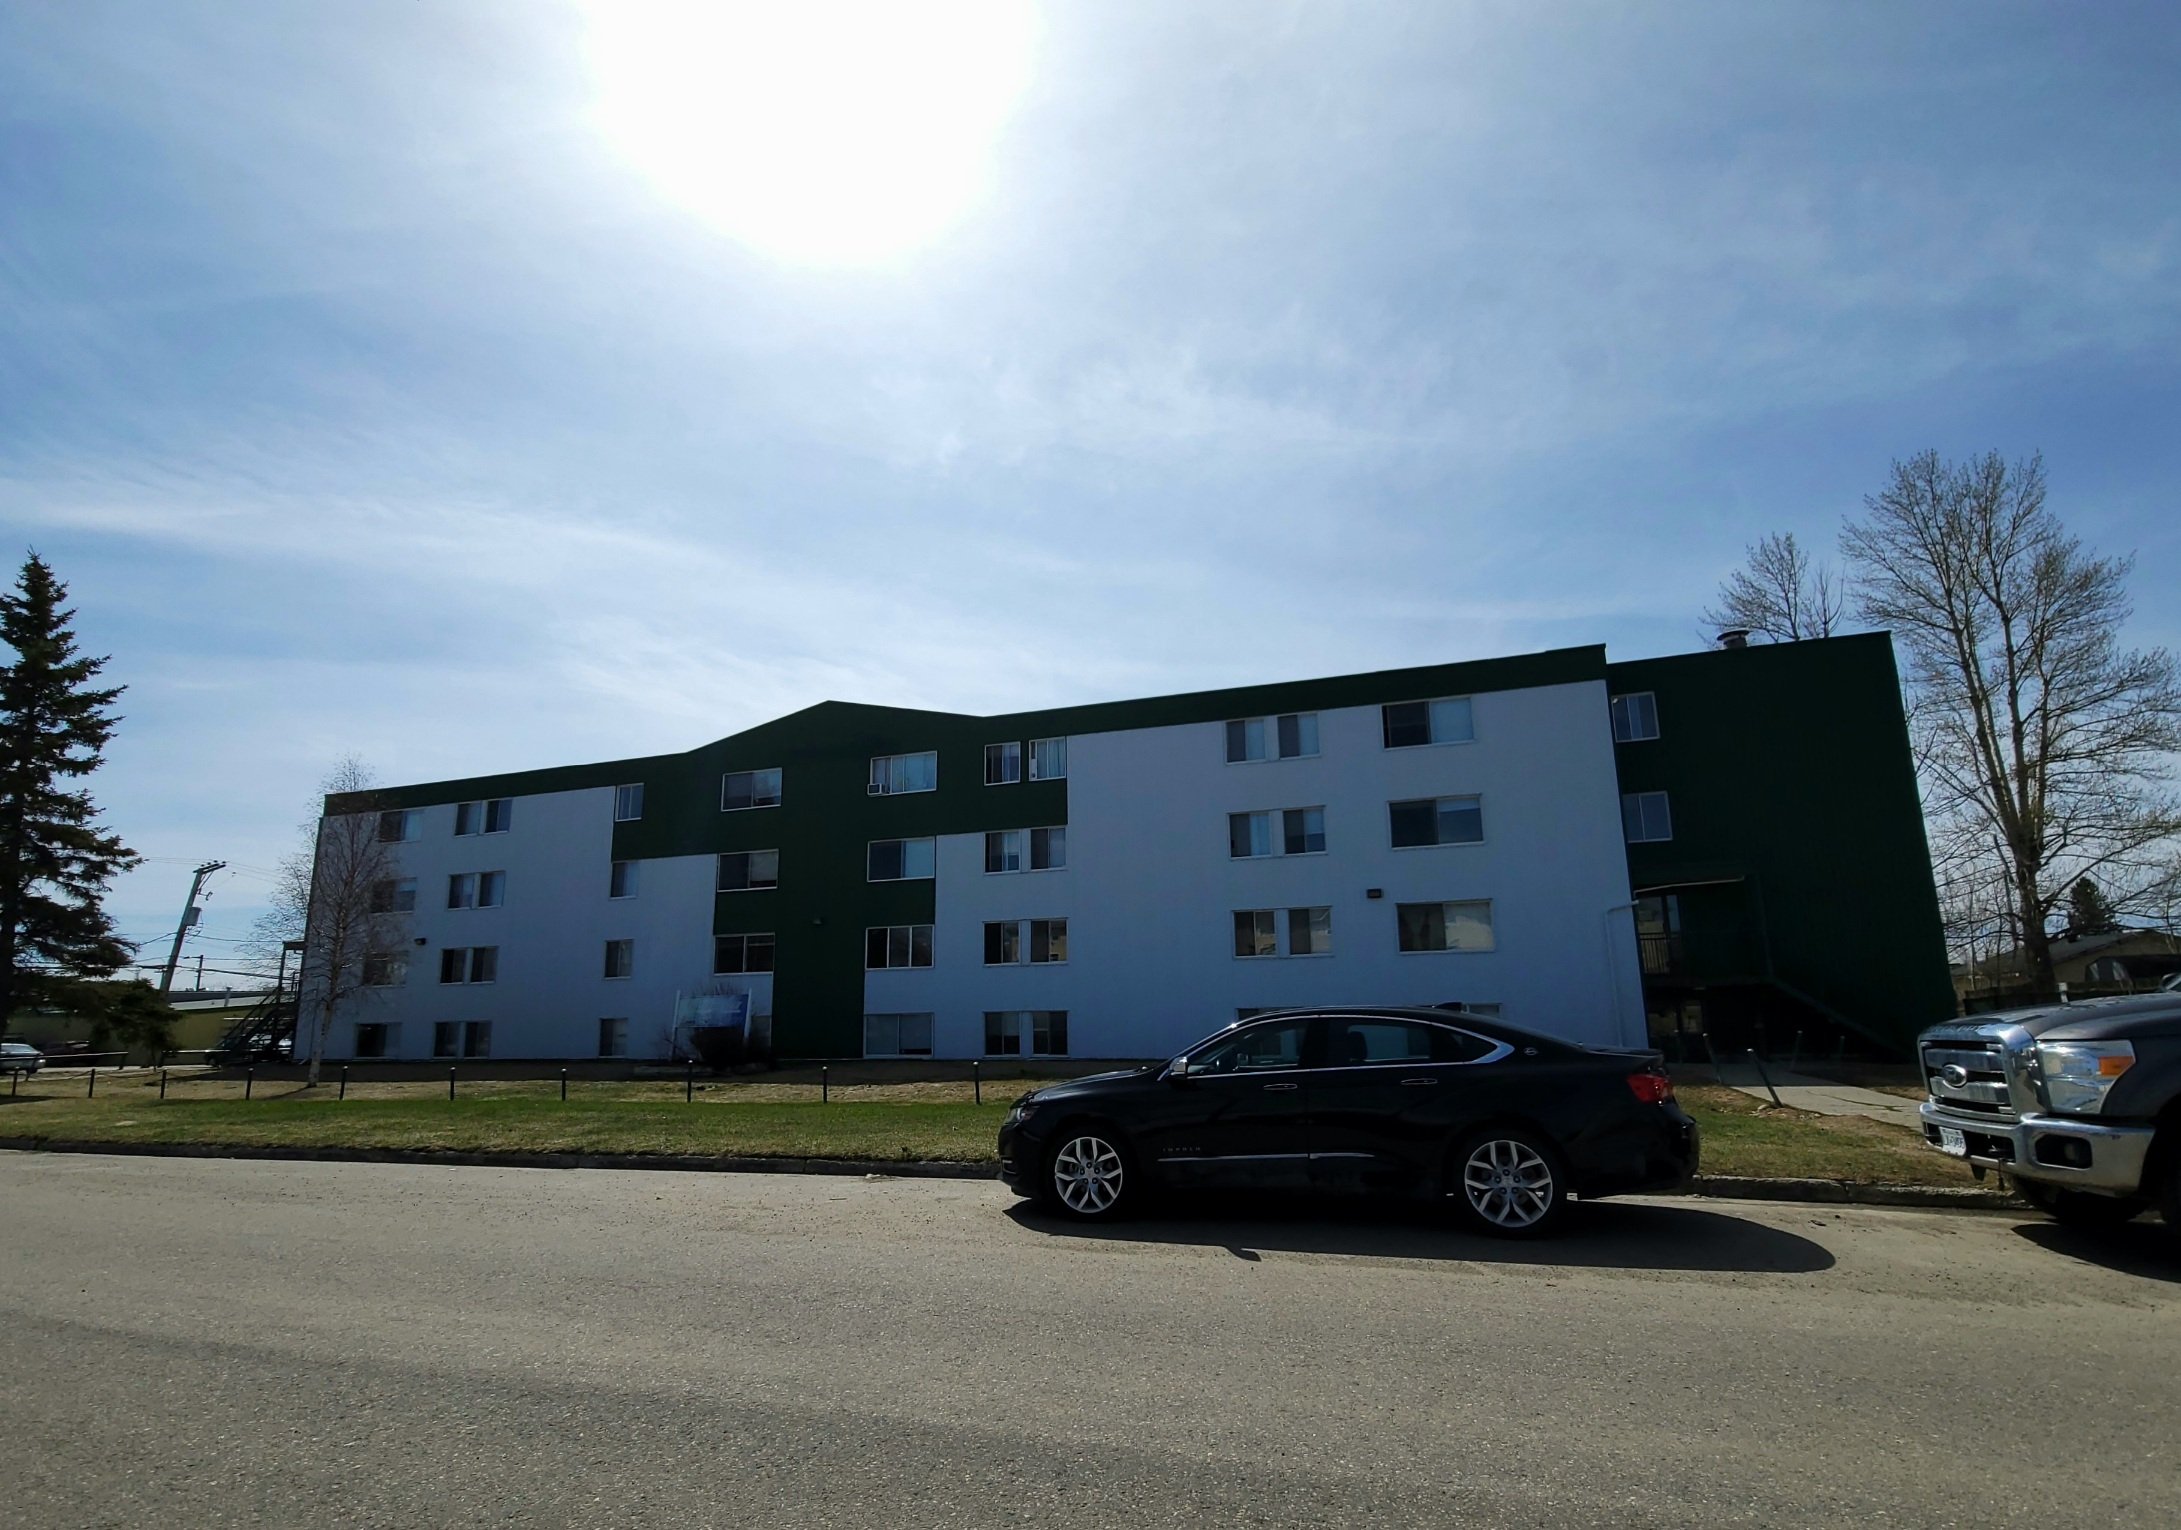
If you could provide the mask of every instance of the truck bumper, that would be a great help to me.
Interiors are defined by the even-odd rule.
[[[2130,1196],[2138,1193],[2154,1131],[2150,1125],[2102,1123],[2083,1118],[2027,1113],[2011,1123],[1973,1112],[1950,1110],[1927,1099],[1918,1109],[1927,1142],[1936,1147],[1942,1143],[1942,1128],[1960,1132],[1967,1148],[1966,1161],[2015,1177],[2057,1187],[2113,1196]]]

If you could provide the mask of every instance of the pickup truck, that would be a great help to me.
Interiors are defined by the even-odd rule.
[[[2033,1006],[1950,1023],[1923,1032],[1918,1049],[1927,1095],[1920,1112],[1926,1139],[1934,1148],[1966,1160],[1979,1178],[1995,1170],[2035,1206],[2064,1223],[2086,1226],[2115,1225],[2155,1207],[2171,1229],[2181,1234],[2181,991]]]

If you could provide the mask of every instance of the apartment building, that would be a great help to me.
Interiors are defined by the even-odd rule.
[[[1889,649],[1883,636],[1805,644],[1790,680],[1839,701],[1831,719],[1749,713],[1783,650],[1751,649],[1614,667],[1598,647],[993,717],[827,702],[680,754],[414,786],[327,801],[328,813],[372,812],[397,866],[381,901],[405,922],[405,956],[376,962],[371,989],[329,1038],[328,1057],[660,1058],[688,1045],[693,1024],[749,1025],[782,1057],[1154,1057],[1255,1010],[1298,1004],[1464,1002],[1568,1039],[1614,1046],[1703,1031],[1706,1001],[1731,1025],[1772,1014],[1874,1040],[1926,1022],[1923,965],[1950,995]],[[1709,932],[1840,901],[1859,871],[1768,855],[1765,839],[1849,818],[1909,915],[1864,978],[1787,983],[1763,960]],[[1807,730],[1837,734],[1850,750],[1831,770],[1796,770],[1776,801],[1750,782],[1773,751],[1808,749]],[[1708,757],[1730,712],[1743,715],[1729,767]],[[1718,895],[1761,871],[1762,902]]]

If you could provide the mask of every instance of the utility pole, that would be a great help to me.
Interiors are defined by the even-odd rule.
[[[202,913],[196,899],[206,878],[211,874],[225,867],[226,863],[218,861],[209,861],[195,868],[192,884],[168,959],[163,969],[158,991],[163,995],[169,992],[184,940],[190,928],[197,923]]]

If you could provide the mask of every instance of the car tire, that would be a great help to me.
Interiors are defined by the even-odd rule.
[[[1040,1182],[1040,1198],[1050,1209],[1073,1219],[1091,1222],[1113,1221],[1127,1214],[1136,1202],[1139,1189],[1136,1164],[1123,1139],[1112,1128],[1099,1123],[1087,1123],[1062,1129],[1046,1156]]]
[[[1533,1238],[1549,1235],[1560,1224],[1568,1199],[1568,1179],[1564,1158],[1548,1137],[1523,1127],[1504,1126],[1483,1128],[1462,1138],[1449,1155],[1445,1195],[1458,1222],[1470,1230],[1502,1238]]]
[[[2034,1181],[2015,1179],[2015,1191],[2033,1207],[2065,1226],[2087,1230],[2116,1227],[2130,1221],[2145,1209],[2145,1203],[2139,1199],[2109,1197],[2062,1189]]]

